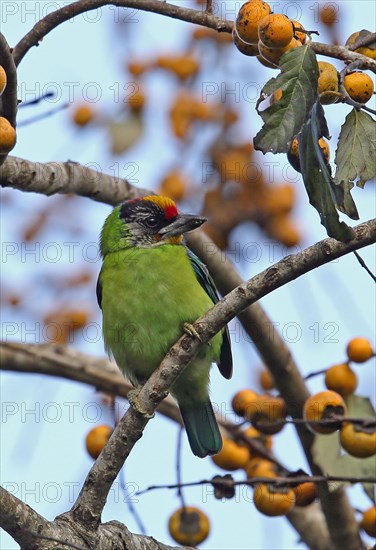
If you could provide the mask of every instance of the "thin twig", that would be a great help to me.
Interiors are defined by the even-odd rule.
[[[304,380],[308,380],[313,377],[324,374],[327,372],[327,369],[320,369],[322,370],[313,371],[308,374],[305,377],[304,375]]]
[[[33,106],[40,103],[42,101],[46,99],[51,99],[55,97],[55,92],[46,92],[46,93],[32,100],[22,101],[19,103],[18,108]]]
[[[130,513],[133,517],[135,521],[139,531],[142,535],[146,535],[147,531],[143,522],[134,505],[133,506],[132,497],[129,496],[126,483],[125,472],[125,467],[123,467],[120,473],[120,486],[123,491],[128,509]]]
[[[221,486],[229,488],[243,485],[250,486],[254,486],[263,483],[274,485],[294,486],[308,482],[317,483],[340,482],[347,483],[371,483],[376,484],[376,477],[372,476],[355,477],[353,476],[315,476],[301,475],[294,477],[278,476],[273,478],[269,477],[256,477],[251,479],[239,480],[226,479],[222,477],[221,480],[205,479],[199,481],[189,482],[180,485],[176,484],[154,485],[148,487],[135,493],[136,496],[141,496],[153,490],[167,489],[171,490],[183,487],[191,487],[203,485]]]
[[[376,281],[376,277],[368,267],[363,259],[359,254],[357,251],[353,251],[357,259],[360,264],[367,272],[373,280],[375,283]]]
[[[18,127],[22,127],[30,125],[50,117],[69,107],[69,103],[65,103],[61,105],[56,107],[44,113],[42,113],[31,118],[23,121],[18,122]]]

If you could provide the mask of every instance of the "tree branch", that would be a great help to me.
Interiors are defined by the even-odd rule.
[[[129,8],[150,12],[211,28],[218,31],[232,32],[233,22],[219,19],[207,11],[200,11],[179,6],[159,0],[80,0],[71,4],[52,12],[40,20],[34,26],[19,42],[15,47],[13,52],[14,60],[17,66],[31,47],[37,46],[42,39],[50,32],[59,25],[80,14],[88,11],[111,5],[118,7]]]
[[[312,42],[310,45],[313,50],[316,54],[322,55],[338,59],[349,62],[359,61],[362,68],[370,70],[376,74],[376,61],[364,55],[350,50],[344,46],[325,44],[317,42]]]
[[[100,169],[96,170],[92,169],[73,161],[40,163],[26,160],[16,157],[9,156],[0,168],[0,185],[4,187],[11,187],[26,192],[32,192],[44,194],[48,196],[59,193],[64,194],[73,193],[112,205],[118,204],[124,200],[150,194],[147,190],[142,189],[132,186],[126,179],[113,177],[103,173]]]
[[[44,518],[35,512],[31,507],[24,503],[15,496],[0,486],[0,507],[1,511],[0,518],[0,526],[13,537],[15,541],[25,548],[32,548],[35,537],[29,533],[37,533],[48,528],[49,522]]]
[[[208,9],[200,11],[179,6],[159,0],[79,0],[69,5],[52,12],[40,20],[19,42],[13,50],[14,61],[17,66],[32,46],[37,46],[42,39],[57,26],[82,13],[110,5],[156,13],[161,15],[211,28],[218,31],[231,33],[234,23],[233,21],[223,20],[213,15],[210,10],[210,1],[208,5]],[[352,51],[346,47],[312,42],[311,47],[316,53],[350,62],[357,60],[361,61],[362,68],[376,72],[376,61],[356,52]]]
[[[94,357],[63,345],[51,344],[27,344],[11,342],[0,342],[0,366],[1,370],[30,373],[37,373],[64,378],[88,384],[100,391],[107,392],[122,397],[127,397],[128,392],[132,387],[130,383],[126,381],[116,365],[107,359]],[[179,411],[173,399],[169,396],[158,406],[158,412],[180,424],[182,423]]]
[[[91,524],[94,528],[99,525],[102,510],[112,484],[136,442],[141,438],[144,429],[159,403],[165,398],[170,387],[188,364],[197,354],[201,346],[205,344],[231,320],[247,306],[287,283],[321,265],[325,264],[354,250],[376,242],[376,219],[356,226],[354,239],[346,244],[331,238],[326,239],[296,254],[287,257],[235,289],[226,296],[195,323],[194,327],[200,336],[200,340],[185,335],[171,348],[160,366],[152,375],[141,389],[138,398],[139,410],[130,407],[115,429],[112,436],[88,474],[81,491],[71,512],[73,519],[79,523]],[[351,538],[348,528],[347,544],[359,547],[359,537],[354,545],[355,533]]]

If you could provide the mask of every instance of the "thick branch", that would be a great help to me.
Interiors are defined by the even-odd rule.
[[[176,19],[208,27],[218,31],[232,32],[233,22],[221,20],[210,13],[206,11],[200,11],[183,7],[165,2],[160,0],[80,0],[69,5],[52,12],[40,20],[36,24],[19,42],[15,47],[13,53],[15,62],[17,66],[31,47],[36,46],[48,33],[61,24],[82,13],[109,5],[126,8],[130,8],[155,13]]]
[[[49,522],[39,515],[33,509],[3,488],[4,487],[0,487],[0,526],[13,537],[15,541],[25,548],[32,548],[34,541],[34,537],[30,534],[40,532],[48,527]]]
[[[77,527],[66,515],[59,516],[53,521],[48,521],[23,502],[0,486],[0,526],[13,537],[23,550],[49,550],[53,548],[84,550],[89,550],[93,548],[97,550],[128,550],[132,548],[155,550],[174,550],[171,546],[163,544],[150,537],[131,533],[122,523],[115,521],[102,524],[94,533],[82,526]],[[187,546],[182,548],[189,550]]]
[[[13,50],[14,60],[17,66],[31,47],[37,46],[42,39],[57,26],[82,13],[109,5],[126,8],[130,8],[155,13],[176,19],[204,26],[218,31],[231,33],[234,22],[220,19],[211,13],[211,2],[207,3],[208,9],[200,11],[183,7],[165,2],[161,0],[80,0],[69,5],[52,12],[38,22],[18,43]],[[311,47],[316,53],[350,62],[360,60],[363,68],[376,72],[376,61],[345,47],[312,42]]]
[[[356,52],[350,51],[347,47],[343,46],[333,45],[316,42],[312,42],[310,46],[316,54],[323,55],[330,57],[336,58],[348,62],[359,61],[363,69],[367,69],[372,71],[372,72],[376,73],[376,61],[370,58]]]
[[[26,192],[32,192],[44,194],[49,196],[58,193],[66,194],[72,193],[91,198],[91,199],[113,205],[128,199],[149,194],[148,191],[132,186],[127,180],[110,176],[101,172],[72,161],[41,163],[28,161],[17,157],[9,156],[0,168],[0,185],[4,187],[11,187]]]
[[[143,414],[131,407],[119,423],[104,450],[90,471],[72,511],[75,521],[92,524],[97,527],[110,488],[125,461],[159,403],[165,398],[171,386],[187,365],[196,355],[201,347],[247,306],[309,271],[340,257],[354,250],[376,242],[376,219],[355,227],[355,239],[348,243],[342,243],[330,238],[320,242],[295,255],[289,256],[233,290],[193,325],[200,336],[200,340],[184,335],[170,350],[160,366],[152,375],[142,388],[138,397],[139,407]],[[348,537],[347,542],[354,543]]]
[[[38,373],[52,376],[56,376],[89,384],[98,390],[122,397],[127,397],[128,391],[133,387],[126,381],[116,365],[107,359],[94,357],[80,352],[66,346],[53,344],[26,344],[11,342],[0,342],[0,366],[1,370],[30,373]],[[178,409],[172,397],[168,397],[158,406],[158,412],[171,419],[181,424],[181,417]]]

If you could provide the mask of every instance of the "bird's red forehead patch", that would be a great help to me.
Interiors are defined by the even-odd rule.
[[[165,219],[167,220],[178,217],[178,211],[175,202],[171,199],[167,197],[155,195],[144,197],[144,199],[153,202],[159,206],[163,210]]]

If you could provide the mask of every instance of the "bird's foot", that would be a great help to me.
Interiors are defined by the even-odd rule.
[[[190,336],[197,338],[201,343],[202,341],[202,340],[200,336],[192,324],[188,323],[184,323],[183,328],[185,333],[189,335]],[[211,347],[211,343],[210,341],[206,344],[210,347]]]
[[[184,323],[183,326],[184,332],[189,335],[189,336],[194,337],[200,341],[201,343],[201,338],[200,336],[192,324],[188,323]]]
[[[148,419],[150,419],[154,418],[155,414],[156,413],[150,414],[148,413],[143,409],[141,404],[139,400],[139,395],[142,388],[142,386],[140,385],[128,391],[127,396],[127,398],[129,402],[133,409],[134,409],[141,415]]]

